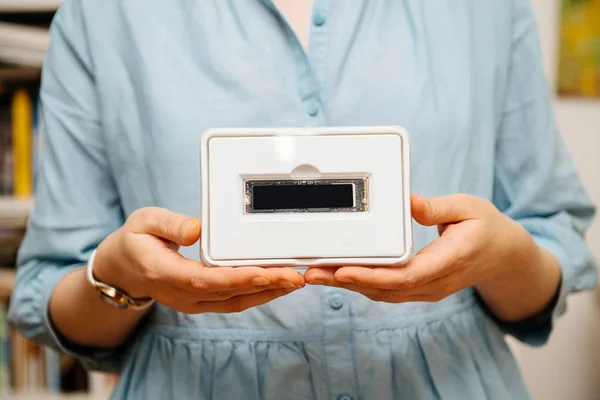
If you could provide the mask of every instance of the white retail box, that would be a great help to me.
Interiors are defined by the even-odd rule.
[[[310,128],[214,129],[206,131],[201,139],[202,219],[201,259],[208,266],[281,266],[402,265],[412,256],[412,223],[410,207],[410,167],[408,134],[402,127],[388,126],[384,127],[318,127]]]

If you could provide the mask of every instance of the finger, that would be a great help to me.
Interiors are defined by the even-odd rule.
[[[452,293],[440,288],[429,287],[430,283],[421,288],[417,288],[405,291],[393,289],[378,289],[352,284],[343,283],[335,280],[330,280],[323,285],[346,289],[363,295],[371,300],[379,302],[395,303],[418,302],[438,302]],[[440,283],[445,280],[445,276],[439,279]]]
[[[209,312],[216,313],[236,313],[244,311],[250,308],[265,304],[278,298],[290,294],[297,289],[279,289],[277,290],[269,290],[258,293],[233,297],[227,300],[218,302],[198,302],[194,307],[194,313],[205,313]]]
[[[190,246],[199,240],[201,233],[201,223],[199,219],[193,217],[180,214],[162,208],[154,207],[148,207],[137,210],[129,217],[127,222],[131,230],[137,233],[145,233],[165,239],[179,245],[186,246]]]
[[[318,271],[305,278],[307,283],[312,284],[316,281],[324,281],[326,285],[335,286],[339,283],[345,283],[381,289],[408,290],[420,287],[436,279],[450,274],[457,266],[460,254],[456,247],[445,243],[446,239],[440,238],[422,250],[408,263],[402,267],[342,267],[333,272]]]
[[[422,286],[407,290],[385,289],[376,288],[361,286],[355,284],[337,283],[334,286],[362,294],[376,301],[396,302],[415,301],[439,301],[464,288],[459,284],[457,284],[455,274],[451,274],[446,276],[436,279]]]
[[[295,290],[300,288],[296,286],[292,287],[291,283],[287,281],[278,281],[274,283],[267,286],[252,287],[247,289],[231,290],[209,292],[202,295],[201,301],[220,301],[227,300],[234,297],[253,294],[259,293],[265,291],[282,290],[291,289]]]
[[[196,303],[200,301],[211,302],[227,300],[234,297],[259,293],[265,291],[292,289],[297,289],[290,287],[289,282],[278,282],[271,285],[265,286],[246,288],[248,289],[218,291],[203,293],[199,295],[198,293],[187,291],[183,291],[177,288],[173,288],[163,293],[159,299],[157,296],[156,300],[160,302],[167,302],[172,304],[177,302],[186,301]]]
[[[458,194],[426,199],[416,193],[411,196],[411,208],[414,219],[420,224],[426,226],[442,225],[459,222],[466,220],[478,218],[485,212],[487,203],[485,200],[473,196],[462,194]]]
[[[275,284],[284,285],[291,288],[299,288],[305,285],[304,277],[295,270],[287,268],[233,267],[208,268],[199,262],[187,259],[177,253],[173,253],[156,261],[165,263],[158,267],[160,271],[156,279],[168,282],[182,289],[197,293],[243,290],[255,287],[264,287]]]
[[[311,267],[307,269],[304,275],[305,282],[309,284],[316,285],[325,285],[327,284],[331,286],[337,282],[335,279],[335,274],[339,267]]]
[[[397,304],[403,303],[424,302],[431,303],[440,301],[444,299],[437,296],[431,295],[402,295],[394,297],[390,297],[373,295],[368,295],[363,293],[359,293],[373,301],[379,302],[383,302]]]

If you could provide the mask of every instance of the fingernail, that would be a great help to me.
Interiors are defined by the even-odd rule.
[[[181,229],[181,233],[183,241],[184,240],[186,240],[187,236],[191,229],[193,225],[193,223],[192,221],[188,221],[184,223]]]
[[[325,281],[320,279],[315,279],[306,283],[313,285],[325,285]]]
[[[262,277],[256,277],[251,279],[251,284],[254,286],[265,286],[270,284],[270,283],[266,278]]]
[[[351,278],[347,276],[341,276],[339,277],[335,277],[335,278],[338,282],[345,283],[354,283],[354,279]]]

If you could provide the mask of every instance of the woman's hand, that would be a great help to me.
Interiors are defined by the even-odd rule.
[[[543,308],[551,298],[560,280],[560,267],[554,257],[537,246],[532,237],[521,225],[501,213],[488,201],[468,195],[454,195],[425,200],[420,195],[412,195],[412,215],[418,223],[427,226],[437,225],[440,237],[423,249],[405,266],[396,268],[384,267],[370,268],[366,267],[312,268],[305,273],[306,283],[341,287],[361,293],[373,300],[394,303],[418,301],[435,302],[468,287],[475,286],[501,319],[514,320],[526,317]],[[516,297],[528,297],[528,299],[511,299],[512,294]],[[522,296],[521,290],[526,290],[529,296]]]
[[[198,241],[201,234],[201,222],[197,219],[177,214],[161,208],[144,208],[133,213],[122,227],[102,242],[98,248],[93,268],[95,277],[99,280],[119,288],[134,297],[150,297],[167,306],[184,313],[202,313],[209,312],[224,313],[237,312],[266,303],[304,286],[304,277],[293,269],[281,268],[242,267],[234,268],[208,268],[199,262],[187,259],[178,253],[179,246],[189,246]]]

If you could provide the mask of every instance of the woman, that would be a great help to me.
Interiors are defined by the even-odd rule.
[[[18,278],[9,318],[26,336],[79,357],[90,368],[121,373],[113,398],[123,399],[436,399],[526,399],[527,392],[503,336],[507,332],[532,345],[544,344],[570,293],[592,287],[596,279],[594,265],[582,237],[595,212],[581,185],[556,128],[542,70],[534,20],[527,0],[474,2],[460,1],[317,0],[313,3],[263,0],[232,1],[67,0],[57,14],[43,76],[42,95],[47,130],[36,206],[19,257]],[[405,268],[313,268],[302,274],[293,269],[207,269],[198,262],[200,230],[198,140],[204,129],[217,127],[381,125],[402,124],[411,135],[415,235],[418,254]],[[126,310],[104,302],[86,278],[85,266],[89,259],[94,278],[137,301]]]

